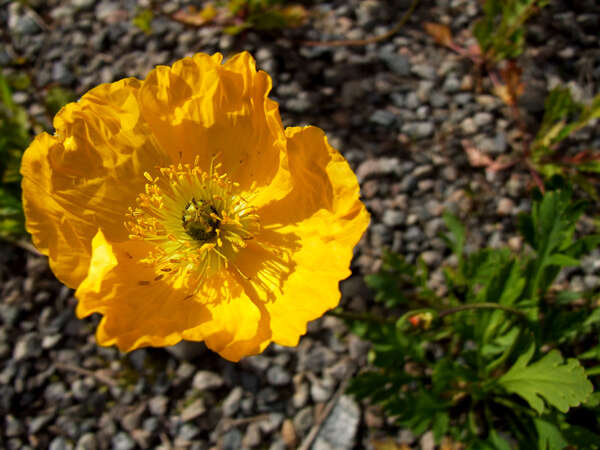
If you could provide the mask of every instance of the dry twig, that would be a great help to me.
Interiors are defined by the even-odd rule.
[[[303,441],[298,450],[308,450],[311,446],[322,426],[325,421],[329,416],[334,407],[343,393],[346,389],[348,383],[348,379],[345,379],[340,385],[332,398],[328,403],[321,413],[312,427],[309,433]]]
[[[304,41],[303,44],[309,46],[328,46],[332,47],[343,46],[362,46],[386,40],[398,32],[406,23],[416,8],[420,0],[413,0],[407,11],[403,15],[397,24],[387,32],[381,35],[358,40],[347,40],[325,41]]]
[[[59,370],[68,371],[77,373],[81,375],[93,377],[99,381],[112,387],[118,387],[118,382],[112,378],[102,373],[97,372],[86,369],[76,366],[68,364],[58,362],[53,365]]]

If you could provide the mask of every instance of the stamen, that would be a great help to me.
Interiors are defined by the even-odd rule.
[[[131,239],[153,242],[153,250],[141,261],[155,267],[156,273],[155,281],[165,280],[178,286],[183,285],[195,292],[201,288],[205,280],[220,271],[231,268],[237,273],[242,273],[234,261],[239,250],[260,231],[259,219],[254,208],[239,192],[239,184],[231,182],[226,175],[217,173],[222,164],[216,162],[217,156],[212,157],[208,173],[200,169],[200,159],[198,155],[192,165],[180,163],[157,169],[157,177],[145,171],[144,176],[147,181],[143,192],[138,195],[135,206],[129,208],[125,223]]]

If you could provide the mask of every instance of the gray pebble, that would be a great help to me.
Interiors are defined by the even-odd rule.
[[[267,372],[267,379],[270,384],[276,386],[283,386],[289,384],[291,381],[291,376],[287,370],[280,366],[276,365],[269,368]]]
[[[493,119],[493,115],[487,112],[477,112],[473,118],[474,123],[475,122],[476,127],[483,127],[487,125],[492,123]]]
[[[418,85],[416,93],[418,98],[419,98],[420,102],[425,103],[429,102],[431,93],[432,93],[434,86],[434,82],[427,80],[421,80]]]
[[[455,167],[451,165],[447,165],[442,169],[441,173],[443,178],[446,180],[451,182],[456,180],[458,177],[458,171]]]
[[[327,401],[332,395],[335,387],[335,383],[333,379],[328,377],[321,379],[314,379],[312,383],[310,388],[311,396],[314,402],[319,403]]]
[[[296,97],[290,98],[285,101],[285,106],[289,111],[297,113],[304,113],[310,110],[312,106],[311,102],[309,100],[306,96],[300,96]]]
[[[11,32],[18,34],[30,35],[38,33],[41,29],[33,16],[27,9],[17,2],[11,2],[8,7],[8,27]]]
[[[194,377],[192,384],[194,388],[201,391],[215,389],[220,387],[225,383],[222,377],[216,373],[208,371],[198,371]]]
[[[438,252],[437,251],[429,250],[429,251],[422,252],[421,257],[427,266],[431,267],[435,267],[440,263],[442,259],[442,255]]]
[[[79,439],[76,445],[75,450],[97,450],[98,449],[96,438],[94,434],[89,432],[82,435]]]
[[[259,422],[259,426],[262,432],[266,434],[271,434],[280,427],[284,419],[284,415],[280,413],[276,412],[272,412],[268,414],[268,418]]]
[[[18,339],[13,352],[13,359],[18,360],[36,358],[40,357],[42,353],[41,343],[37,333],[30,332],[22,336]]]
[[[268,367],[270,363],[270,359],[262,355],[255,355],[253,356],[247,357],[242,360],[242,364],[249,367],[259,373],[264,372]]]
[[[369,121],[372,123],[386,127],[391,127],[396,122],[397,118],[395,114],[389,111],[385,110],[377,110],[370,116]]]
[[[190,423],[185,423],[180,429],[178,434],[178,438],[188,442],[194,439],[200,434],[200,430],[197,426]]]
[[[406,96],[404,104],[405,107],[412,110],[417,109],[420,103],[419,98],[416,92],[410,91]]]
[[[96,2],[96,0],[72,0],[72,6],[78,10],[87,10],[92,8]]]
[[[379,57],[391,71],[398,75],[402,77],[406,77],[410,75],[411,71],[411,64],[409,59],[404,55],[394,52],[387,50],[379,52]]]
[[[303,435],[309,431],[313,424],[314,418],[313,406],[306,406],[296,413],[293,419],[294,428],[299,435]]]
[[[433,91],[430,96],[430,101],[431,105],[435,108],[441,108],[447,105],[448,103],[448,97],[442,92],[437,91]]]
[[[426,431],[421,437],[419,441],[420,446],[421,450],[434,450],[435,448],[435,440],[434,435],[432,431]]]
[[[465,134],[473,134],[477,132],[477,125],[472,117],[467,117],[461,122],[460,126],[462,130]]]
[[[222,439],[222,446],[223,450],[239,450],[241,447],[243,436],[241,432],[238,428],[232,428],[225,433]]]
[[[89,394],[89,388],[86,384],[83,379],[76,379],[71,386],[71,391],[75,399],[81,401],[85,400]]]
[[[600,284],[600,277],[596,275],[592,274],[588,274],[590,275],[585,275],[583,279],[584,284],[587,289],[592,290],[596,289]]]
[[[324,448],[332,448],[338,450],[349,450],[354,448],[354,438],[358,429],[360,417],[360,409],[356,402],[349,396],[342,395],[321,428],[315,440],[315,448],[323,447]]]
[[[279,394],[277,390],[271,386],[267,386],[259,391],[256,396],[257,407],[262,411],[269,410],[268,405],[275,401],[279,398]]]
[[[423,64],[416,64],[411,67],[411,72],[416,75],[424,79],[431,80],[435,79],[436,75],[435,68],[429,65]]]
[[[454,102],[459,105],[466,105],[470,103],[473,99],[473,95],[471,93],[467,92],[460,92],[462,93],[458,93],[455,95],[453,97]]]
[[[155,432],[158,429],[159,425],[159,419],[156,417],[149,417],[144,420],[142,427],[143,429],[144,430],[151,433]]]
[[[373,175],[391,175],[401,173],[400,161],[396,158],[380,158],[378,159],[368,159],[360,164],[356,171],[357,178],[361,181]]]
[[[111,442],[114,450],[133,450],[136,446],[135,442],[130,435],[124,432],[120,432],[112,437]]]
[[[423,120],[427,119],[430,115],[430,110],[428,106],[426,105],[422,105],[417,108],[416,115],[417,119],[422,120]]]
[[[449,75],[445,80],[443,85],[442,88],[445,93],[449,93],[450,94],[458,92],[460,90],[461,84],[460,80],[455,76],[453,75]]]
[[[235,386],[227,396],[224,401],[222,406],[223,412],[224,417],[232,417],[238,410],[240,406],[240,402],[242,398],[243,393],[243,389],[239,386]]]
[[[262,437],[259,424],[255,422],[248,425],[242,441],[242,448],[251,448],[258,447],[262,441]]]
[[[29,434],[35,434],[42,430],[46,425],[52,421],[54,415],[50,414],[40,415],[32,418],[28,425],[28,430]]]
[[[402,429],[398,434],[397,440],[399,444],[404,445],[410,445],[414,443],[416,439],[413,432],[409,429]]]
[[[181,414],[181,420],[184,422],[195,419],[206,412],[206,407],[203,398],[198,398],[190,404],[184,408]]]
[[[309,393],[309,387],[307,383],[299,383],[296,388],[296,389],[292,398],[292,403],[295,408],[300,408],[304,406],[307,402]]]
[[[24,428],[20,421],[16,419],[13,415],[9,414],[5,416],[5,433],[7,437],[14,437],[18,436],[24,432]]]
[[[401,131],[405,134],[414,139],[420,139],[429,137],[433,135],[434,129],[434,124],[431,122],[410,122],[403,125]]]
[[[163,416],[167,412],[169,399],[163,395],[159,395],[150,399],[148,406],[150,411],[152,415],[157,416]]]
[[[510,215],[516,212],[515,209],[515,205],[513,201],[509,198],[505,197],[499,199],[497,204],[496,213],[499,215]]]
[[[112,3],[108,1],[104,0],[105,1],[101,1],[97,4],[95,13],[98,20],[103,21],[110,18],[113,15],[120,9],[120,5],[117,3]]]
[[[423,234],[420,228],[416,226],[412,226],[407,229],[407,230],[404,236],[406,240],[414,242],[420,242],[423,238]]]
[[[48,335],[43,337],[41,345],[43,349],[49,349],[54,347],[61,340],[62,336],[61,334],[51,334],[53,335]]]
[[[270,447],[269,445],[269,450],[286,450],[289,448],[288,447],[284,440],[280,437],[276,437],[271,443]]]
[[[58,436],[53,439],[50,443],[49,447],[47,448],[50,450],[72,450],[74,446],[63,437],[62,436]],[[132,449],[127,449],[130,450]]]
[[[70,394],[67,396],[68,391],[63,383],[59,382],[54,382],[47,386],[44,392],[44,396],[47,402],[51,404],[64,404],[69,400]]]
[[[382,220],[384,224],[390,227],[394,227],[402,225],[405,223],[406,216],[404,212],[396,210],[389,209],[384,212]]]

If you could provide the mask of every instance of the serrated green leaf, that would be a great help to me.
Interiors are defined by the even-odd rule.
[[[559,428],[554,424],[541,418],[534,418],[533,420],[538,436],[538,450],[562,450],[569,444],[564,438]]]
[[[586,376],[583,368],[577,359],[569,359],[565,362],[559,351],[553,350],[534,363],[528,365],[536,349],[532,344],[527,351],[517,359],[516,363],[498,380],[499,385],[503,387],[507,392],[517,394],[527,401],[530,406],[541,415],[545,410],[544,401],[548,404],[553,406],[563,413],[567,412],[570,407],[577,406],[587,398],[593,390],[593,386]]]
[[[594,346],[578,356],[578,358],[583,360],[590,359],[600,359],[600,344]]]
[[[490,432],[487,440],[491,446],[495,450],[511,450],[511,446],[510,446],[509,442],[499,435],[493,428]]]
[[[586,372],[586,376],[593,376],[600,375],[600,365],[590,368],[586,369],[585,374]]]
[[[531,15],[546,4],[546,0],[486,0],[483,6],[484,17],[477,21],[473,29],[473,33],[486,57],[496,61],[509,58],[515,58],[522,53],[524,46],[524,24]]]
[[[580,426],[569,424],[570,425],[561,431],[563,431],[563,435],[568,441],[572,448],[591,450],[596,450],[600,448],[600,436],[586,428]]]
[[[559,292],[558,292],[555,299],[554,300],[556,304],[560,305],[567,304],[573,301],[578,300],[582,298],[582,293],[580,292],[568,291],[561,291]]]
[[[443,219],[445,223],[451,234],[451,237],[447,241],[452,251],[456,254],[459,259],[462,258],[463,249],[466,235],[464,226],[456,216],[447,211],[443,212]]]
[[[585,406],[589,408],[595,408],[599,406],[600,404],[600,392],[593,392],[584,403],[584,407]]]
[[[439,443],[448,431],[450,423],[450,417],[447,411],[441,411],[436,414],[434,418],[432,429],[433,429],[435,442]]]
[[[577,266],[581,263],[578,259],[568,256],[568,255],[556,253],[547,258],[545,262],[546,266],[554,265],[562,267],[573,266]]]

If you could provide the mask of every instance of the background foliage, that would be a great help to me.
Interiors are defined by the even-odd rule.
[[[432,428],[438,441],[447,434],[472,448],[501,450],[511,448],[516,442],[518,448],[562,449],[568,444],[584,448],[596,448],[600,439],[600,425],[597,405],[599,398],[592,383],[600,372],[598,336],[600,316],[597,306],[598,292],[572,292],[554,283],[563,268],[578,266],[582,257],[600,244],[600,235],[576,236],[576,225],[587,204],[573,199],[572,189],[561,178],[552,178],[545,194],[535,192],[531,212],[520,216],[518,225],[527,247],[516,255],[506,248],[499,249],[485,248],[469,254],[465,254],[466,229],[455,217],[447,213],[444,220],[450,232],[442,237],[456,257],[456,266],[444,268],[447,291],[442,297],[428,288],[428,275],[424,263],[409,264],[399,254],[387,253],[381,272],[367,277],[368,284],[375,292],[375,299],[385,307],[383,317],[400,316],[395,320],[352,320],[353,331],[374,344],[369,357],[374,368],[364,371],[353,380],[350,391],[357,396],[382,405],[389,416],[418,434]]]

